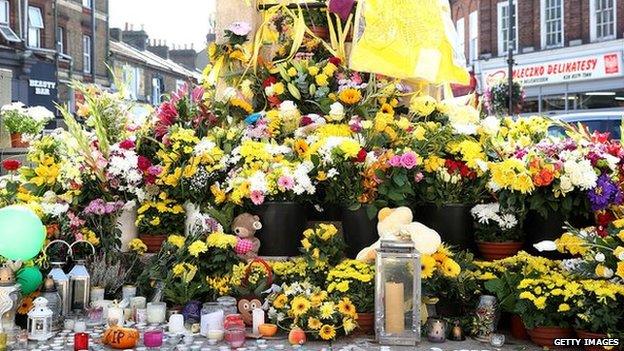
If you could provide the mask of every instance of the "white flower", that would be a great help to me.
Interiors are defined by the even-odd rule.
[[[281,103],[279,108],[280,114],[282,117],[287,116],[298,115],[298,109],[296,105],[293,101],[287,100]]]
[[[239,36],[245,36],[249,34],[250,33],[252,29],[250,24],[246,22],[232,22],[228,28],[228,30],[235,34]]]
[[[228,101],[237,95],[237,92],[235,88],[231,87],[227,87],[223,92],[222,99],[224,101]]]
[[[492,220],[496,221],[499,217],[498,214],[500,210],[500,205],[497,203],[490,203],[486,204],[480,204],[475,206],[471,209],[471,213],[473,218],[477,219],[479,223],[485,224],[489,224],[489,221]]]
[[[35,121],[39,123],[46,123],[51,120],[54,119],[54,114],[50,111],[44,107],[40,106],[35,106],[27,109],[27,112],[30,117]]]
[[[600,252],[596,254],[594,258],[597,262],[604,262],[606,258],[604,254]]]
[[[562,175],[560,179],[560,189],[563,194],[565,194],[573,190],[573,186],[571,181],[569,177],[566,175]]]
[[[217,145],[212,141],[206,138],[204,138],[195,146],[194,150],[194,154],[199,155],[201,155],[210,151]]]
[[[609,279],[613,277],[614,273],[614,272],[611,268],[605,267],[604,268],[604,272],[602,277],[605,278]]]
[[[485,132],[492,135],[497,134],[500,129],[500,119],[494,116],[489,116],[487,117],[481,121],[481,126]]]
[[[344,106],[339,102],[334,102],[330,107],[330,111],[328,116],[328,120],[333,121],[341,121],[344,117]]]
[[[533,245],[537,250],[541,252],[546,251],[553,251],[557,250],[556,242],[552,241],[546,240],[540,242]]]

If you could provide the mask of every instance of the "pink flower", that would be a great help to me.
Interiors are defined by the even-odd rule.
[[[401,167],[401,156],[397,155],[394,155],[389,161],[389,165],[392,167]]]
[[[155,176],[159,176],[162,172],[163,168],[160,166],[150,166],[147,171],[148,174]]]
[[[139,155],[137,165],[140,170],[144,172],[148,170],[152,165],[151,161],[146,157],[141,155]]]
[[[246,36],[250,33],[252,29],[249,23],[245,22],[233,22],[227,29],[236,35],[241,36]]]
[[[261,205],[264,201],[264,195],[261,191],[257,190],[255,190],[251,192],[250,197],[253,204],[257,205]]]
[[[415,174],[414,177],[415,182],[418,183],[424,178],[424,176],[422,172],[419,172]]]
[[[418,161],[416,154],[412,152],[407,152],[401,156],[401,164],[404,168],[409,169],[411,169],[416,166],[416,165]]]
[[[120,142],[119,147],[126,150],[130,150],[135,148],[135,143],[131,140],[127,139]]]
[[[349,126],[352,132],[357,133],[361,131],[362,129],[362,121],[360,117],[358,116],[353,116],[349,122]]]
[[[178,115],[178,112],[174,103],[170,101],[162,103],[158,110],[159,122],[166,126],[172,125],[175,121]]]
[[[313,121],[311,117],[307,116],[303,116],[300,121],[300,125],[303,126],[307,126],[313,123]]]
[[[293,188],[294,186],[294,181],[292,177],[285,176],[281,176],[278,180],[278,186],[281,188],[289,190]]]
[[[199,104],[203,99],[203,98],[205,91],[203,87],[202,86],[198,86],[194,88],[191,93],[191,98],[194,103]]]

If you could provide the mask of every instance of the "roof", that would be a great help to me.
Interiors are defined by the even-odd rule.
[[[608,120],[612,119],[617,120],[623,119],[624,115],[624,111],[619,111],[592,111],[576,113],[563,114],[551,117],[554,119],[559,120],[566,122],[593,121],[591,120]]]
[[[143,63],[146,65],[158,70],[168,72],[172,74],[193,78],[197,81],[201,80],[203,76],[199,72],[190,70],[171,60],[162,58],[152,52],[139,50],[125,43],[112,40],[110,42],[110,49],[112,54],[129,58]]]

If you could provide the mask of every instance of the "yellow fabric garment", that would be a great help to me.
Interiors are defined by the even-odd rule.
[[[456,34],[450,15],[448,0],[363,0],[358,2],[355,27],[357,33],[351,53],[350,66],[353,70],[377,73],[403,79],[423,79],[433,84],[452,83],[469,84],[469,75],[464,66],[463,54],[455,50]]]

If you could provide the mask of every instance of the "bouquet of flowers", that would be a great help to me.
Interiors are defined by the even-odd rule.
[[[504,115],[508,114],[509,108],[509,84],[505,81],[501,81],[489,87],[490,88],[484,92],[484,105],[490,114],[499,115]],[[520,112],[525,98],[525,93],[523,88],[519,83],[514,81],[512,85],[512,98],[514,102],[513,111],[516,114]]]
[[[623,307],[624,301],[624,287],[622,284],[601,280],[583,280],[579,283],[582,285],[583,295],[577,301],[577,312],[574,326],[576,330],[580,330],[592,333],[606,334],[610,337],[622,337],[624,311]]]
[[[0,116],[9,133],[17,133],[35,136],[42,132],[48,122],[54,119],[54,114],[43,106],[38,106],[27,108],[20,102],[2,106],[0,109]]]
[[[324,290],[308,283],[304,282],[287,285],[283,285],[279,291],[269,296],[269,319],[285,330],[290,330],[297,327],[302,329],[316,339],[333,340],[340,334],[348,334],[356,328],[356,322],[357,314],[355,306],[349,298],[334,299]]]
[[[374,266],[357,260],[346,260],[329,270],[326,281],[327,291],[330,295],[336,298],[347,297],[354,302],[357,311],[361,313],[374,313],[374,305],[375,275]]]

